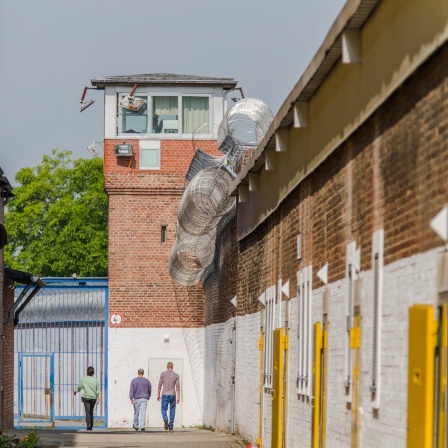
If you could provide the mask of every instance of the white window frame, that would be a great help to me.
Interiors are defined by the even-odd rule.
[[[182,92],[165,91],[161,90],[153,91],[138,91],[134,93],[134,97],[146,97],[147,104],[147,133],[135,133],[131,134],[122,132],[122,109],[119,103],[124,96],[129,95],[130,91],[117,90],[116,95],[116,99],[117,103],[116,108],[116,137],[120,138],[131,137],[136,138],[148,137],[160,139],[171,139],[190,138],[194,135],[197,139],[208,139],[212,138],[212,129],[213,93],[190,93],[186,91]],[[166,97],[168,96],[178,97],[178,126],[179,132],[167,134],[161,133],[152,133],[152,121],[153,97]],[[208,116],[208,133],[200,134],[184,133],[182,128],[183,122],[183,97],[207,97],[209,101]]]
[[[264,371],[263,375],[264,379],[264,387],[268,389],[272,389],[273,369],[273,331],[275,327],[276,309],[276,286],[274,285],[266,289],[265,294],[265,321],[264,344]]]
[[[160,170],[161,166],[161,153],[160,148],[161,146],[160,141],[154,140],[140,140],[139,143],[139,152],[140,150],[139,159],[139,169],[142,170]],[[152,167],[142,166],[142,150],[157,150],[158,152],[158,166]]]
[[[384,247],[384,229],[379,229],[373,233],[372,252],[372,270],[373,318],[372,326],[373,330],[372,335],[372,372],[371,385],[370,389],[372,393],[372,407],[379,410],[381,399],[381,350],[382,340],[381,336],[382,332],[382,310],[383,288]]]
[[[310,265],[297,272],[297,286],[298,308],[298,322],[297,326],[298,348],[298,357],[296,390],[298,395],[311,397],[312,389],[312,365],[313,361],[312,350],[313,335],[312,316],[312,266]]]
[[[149,134],[148,132],[144,134],[142,133],[122,133],[122,108],[120,105],[120,101],[130,93],[130,91],[127,92],[123,91],[118,91],[116,97],[117,102],[116,109],[116,136],[126,138],[137,136],[145,136]],[[147,117],[147,129],[148,131],[149,120],[148,118],[150,109],[149,98],[148,94],[145,92],[134,93],[134,97],[146,97]]]

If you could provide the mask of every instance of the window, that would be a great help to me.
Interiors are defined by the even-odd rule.
[[[163,244],[167,243],[166,242],[167,226],[168,225],[162,225],[161,228],[161,243]]]
[[[152,133],[179,133],[178,114],[178,97],[174,96],[159,96],[157,97],[153,97],[153,107],[152,112],[153,122]]]
[[[160,141],[140,140],[140,169],[160,169]]]
[[[146,103],[137,111],[130,111],[118,105],[117,116],[117,135],[130,134],[158,134],[162,135],[169,134],[202,134],[206,135],[210,134],[210,105],[211,95],[164,95],[166,96],[140,94],[136,98],[145,99]],[[117,95],[119,102],[126,97],[126,93],[121,93]]]
[[[209,134],[209,127],[204,124],[209,124],[209,98],[196,96],[196,97],[182,97],[183,107],[183,132],[189,134],[197,133],[200,134]]]
[[[133,111],[120,107],[121,111],[121,126],[119,126],[122,134],[147,134],[147,104],[145,104],[137,111]],[[143,96],[138,96],[138,98],[145,99],[147,98]],[[121,96],[124,98],[125,94]]]

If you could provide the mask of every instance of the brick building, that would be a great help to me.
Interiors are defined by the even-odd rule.
[[[12,194],[12,189],[10,184],[0,167],[0,265],[2,268],[0,271],[0,308],[1,312],[0,333],[0,428],[13,427],[13,395],[14,373],[13,342],[13,324],[8,325],[4,324],[4,320],[7,316],[7,312],[13,304],[14,300],[14,293],[11,287],[12,283],[5,275],[3,268],[3,249],[7,242],[7,232],[4,226],[4,207],[9,198]]]
[[[231,186],[231,193],[239,197],[237,217],[220,233],[214,271],[202,280],[205,293],[205,374],[204,424],[236,432],[265,447],[327,446],[402,447],[430,447],[434,433],[439,446],[446,446],[446,389],[448,262],[446,247],[448,187],[448,4],[440,0],[348,0],[317,53],[284,102],[265,137]],[[230,302],[237,296],[236,308]]]
[[[168,259],[176,233],[177,210],[185,187],[185,176],[197,148],[212,154],[217,154],[216,131],[227,108],[227,94],[237,86],[233,79],[161,74],[130,76],[116,76],[92,79],[92,87],[105,90],[105,118],[104,163],[105,186],[109,199],[109,314],[115,316],[110,325],[108,336],[109,351],[108,384],[109,398],[108,427],[131,427],[133,415],[128,405],[129,383],[143,367],[154,388],[153,397],[148,406],[149,426],[161,426],[160,405],[155,399],[158,380],[168,361],[174,361],[174,368],[181,376],[183,388],[181,405],[176,414],[176,426],[202,424],[203,399],[204,327],[204,295],[200,285],[185,288],[173,282],[169,274]]]

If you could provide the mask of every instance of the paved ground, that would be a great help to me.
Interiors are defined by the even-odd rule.
[[[107,430],[95,429],[92,431],[81,430],[77,431],[37,431],[40,438],[42,447],[62,447],[95,448],[147,447],[152,448],[241,448],[246,446],[238,437],[216,431],[204,430],[193,428],[176,429],[171,432],[158,429],[150,429],[145,432],[141,432],[117,430]],[[25,430],[8,430],[7,433],[22,438],[29,432]]]

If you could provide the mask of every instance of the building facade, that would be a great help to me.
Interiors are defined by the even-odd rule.
[[[308,446],[419,447],[446,446],[446,419],[448,255],[446,251],[448,204],[448,4],[439,0],[382,1],[348,0],[314,58],[281,107],[265,137],[232,184],[230,193],[238,196],[238,213],[219,236],[213,272],[203,279],[205,295],[205,359],[204,424],[240,434],[265,448]]]
[[[168,262],[170,251],[175,239],[178,206],[185,187],[185,176],[195,152],[199,148],[210,154],[217,154],[216,136],[217,128],[227,108],[227,93],[235,89],[236,83],[233,79],[172,75],[168,73],[125,77],[109,77],[92,79],[93,87],[105,91],[105,118],[104,163],[105,186],[109,199],[109,312],[108,355],[109,427],[132,427],[133,414],[128,405],[129,385],[141,367],[153,385],[153,396],[148,405],[148,427],[163,426],[156,390],[160,374],[166,367],[167,361],[172,361],[176,372],[180,374],[182,385],[181,403],[176,413],[176,427],[202,424],[203,415],[204,347],[204,295],[200,285],[183,287],[173,282],[169,273]]]

